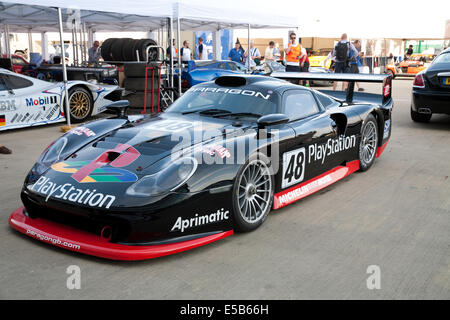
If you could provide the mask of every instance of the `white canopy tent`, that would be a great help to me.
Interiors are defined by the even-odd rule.
[[[0,24],[4,24],[6,39],[5,44],[9,53],[9,32],[28,32],[30,38],[32,32],[38,32],[59,31],[61,45],[63,43],[64,21],[69,30],[74,22],[81,24],[90,31],[150,31],[161,28],[169,18],[169,38],[173,39],[173,22],[176,22],[178,37],[178,48],[181,48],[180,37],[181,30],[210,30],[215,31],[227,28],[248,28],[248,36],[250,41],[250,28],[276,28],[297,27],[297,18],[285,14],[281,15],[274,15],[269,8],[265,8],[249,1],[242,1],[237,8],[227,7],[221,2],[213,2],[208,5],[199,2],[184,0],[128,0],[124,2],[120,0],[99,1],[91,0],[78,0],[76,4],[68,0],[12,0],[5,2],[0,2]],[[63,76],[65,85],[67,82],[67,76],[65,58],[65,50],[61,50],[62,54]],[[66,114],[70,114],[67,87],[66,85]],[[181,73],[181,58],[178,54],[179,75]],[[69,127],[70,125],[70,117],[66,117]],[[170,62],[173,76],[173,66],[171,58]],[[179,81],[179,90],[181,95],[181,81]],[[215,39],[220,41],[220,36]]]
[[[244,1],[235,9],[222,7],[222,2],[210,2],[206,4],[194,4],[190,1],[184,0],[129,0],[125,2],[120,0],[109,0],[106,5],[104,1],[86,0],[78,0],[74,6],[73,1],[63,0],[11,0],[7,2],[0,2],[0,23],[10,25],[10,32],[27,32],[31,30],[35,32],[48,31],[58,31],[58,26],[54,23],[58,20],[57,8],[68,9],[63,11],[63,21],[66,21],[70,14],[74,14],[75,10],[80,10],[80,19],[89,27],[93,28],[97,31],[133,31],[154,30],[165,24],[167,18],[180,19],[180,30],[218,30],[228,28],[247,28],[248,24],[253,28],[285,28],[298,26],[297,18],[293,15],[273,15],[270,8],[258,7],[254,8],[251,1]]]

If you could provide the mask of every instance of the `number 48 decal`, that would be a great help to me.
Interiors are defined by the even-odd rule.
[[[305,161],[305,148],[300,148],[283,154],[283,170],[282,187],[283,189],[292,185],[296,184],[304,179]]]

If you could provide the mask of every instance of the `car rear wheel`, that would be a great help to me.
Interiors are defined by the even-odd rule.
[[[365,171],[369,169],[373,164],[375,160],[376,156],[376,152],[378,144],[378,128],[376,120],[374,116],[371,114],[365,119],[363,127],[361,133],[361,139],[359,147],[359,153],[360,171]]]
[[[419,113],[415,111],[411,108],[411,119],[415,122],[419,122],[424,123],[429,122],[432,116],[432,114],[427,114]]]
[[[263,155],[260,154],[250,157],[244,165],[240,169],[236,177],[233,189],[233,207],[235,227],[237,231],[246,232],[251,231],[259,227],[265,221],[273,203],[274,184],[274,180],[269,167],[269,160]]]
[[[69,93],[70,115],[72,123],[78,123],[86,121],[91,115],[93,110],[93,100],[90,93],[85,89],[81,87],[70,88]]]

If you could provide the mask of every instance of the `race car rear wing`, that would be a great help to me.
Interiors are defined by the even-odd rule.
[[[355,82],[383,83],[383,87],[382,96],[383,94],[382,104],[386,103],[391,99],[392,83],[392,77],[387,74],[363,74],[337,73],[323,73],[301,72],[273,72],[270,76],[277,78],[287,80],[295,80],[338,81],[349,82],[346,94],[346,103],[352,103],[354,94],[354,86]]]

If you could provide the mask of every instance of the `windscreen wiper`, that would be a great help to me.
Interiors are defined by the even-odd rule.
[[[228,112],[230,113],[217,114],[213,116],[216,117],[228,116],[233,117],[254,117],[258,118],[262,116],[260,114],[245,112],[234,113]]]
[[[198,109],[190,111],[183,112],[182,115],[184,115],[198,112],[199,114],[206,115],[226,114],[231,113],[230,111],[224,109],[212,108],[205,108],[201,109]]]

